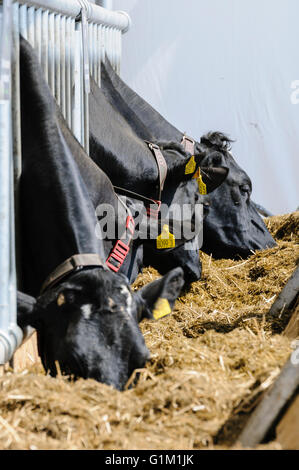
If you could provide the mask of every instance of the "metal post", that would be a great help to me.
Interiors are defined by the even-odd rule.
[[[61,88],[61,110],[64,117],[66,117],[66,69],[65,65],[66,57],[66,21],[65,16],[62,16],[60,20],[60,66]],[[56,46],[59,47],[59,45]]]
[[[0,50],[0,182],[0,218],[1,222],[0,233],[0,270],[1,274],[0,279],[0,364],[4,364],[10,360],[15,350],[22,341],[22,333],[16,322],[16,278],[15,255],[14,218],[13,165],[13,160],[11,94],[11,83],[12,69],[11,62],[12,40],[12,0],[4,0],[3,4],[0,8],[1,33]]]
[[[43,71],[45,79],[48,81],[48,18],[49,14],[48,11],[43,11],[42,16],[42,31],[41,56],[41,64]]]
[[[55,95],[55,22],[54,13],[50,13],[48,17],[48,83],[53,95],[54,97]]]
[[[75,45],[74,49],[72,67],[73,65],[72,82],[72,130],[75,136],[80,143],[82,143],[81,120],[81,92],[82,88],[81,83],[80,55],[81,34],[81,30],[80,23],[77,23],[74,35],[74,39]]]
[[[65,53],[65,62],[66,84],[66,115],[67,123],[71,129],[71,108],[72,104],[71,99],[71,51],[73,47],[72,38],[72,28],[74,28],[74,21],[70,18],[66,18],[66,38],[65,42],[66,46]]]
[[[35,47],[38,57],[38,58],[41,63],[41,59],[42,51],[41,53],[42,33],[42,11],[43,10],[39,9],[36,11],[35,18]],[[17,3],[16,6],[18,7]]]
[[[55,97],[57,102],[60,107],[61,105],[61,83],[60,68],[61,70],[60,63],[60,27],[61,15],[59,14],[55,16]]]

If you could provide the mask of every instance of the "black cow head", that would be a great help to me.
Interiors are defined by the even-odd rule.
[[[167,249],[160,250],[155,247],[155,240],[151,245],[147,244],[144,247],[144,264],[154,266],[162,275],[176,266],[182,266],[186,284],[196,281],[201,278],[201,263],[199,257],[199,249],[201,245],[202,233],[202,198],[196,176],[200,165],[205,153],[200,149],[194,156],[184,150],[182,145],[174,142],[157,142],[162,151],[168,167],[168,171],[162,195],[162,202],[167,212],[161,211],[161,218],[169,216],[170,224],[173,216],[174,226],[179,225],[182,232],[184,243],[180,243],[177,237],[175,248],[171,251]],[[200,168],[201,175],[207,194],[223,183],[228,173],[228,168],[217,166],[218,167]],[[192,224],[193,237],[186,237],[186,231]]]
[[[233,258],[237,256],[247,257],[255,251],[273,247],[275,242],[258,213],[251,199],[252,184],[248,175],[238,165],[230,152],[231,140],[225,135],[219,132],[213,132],[202,137],[201,146],[207,153],[200,165],[206,166],[225,166],[229,168],[229,173],[224,183],[209,196],[205,204],[206,214],[204,226],[202,251],[212,253],[215,258]]]
[[[122,390],[134,369],[143,367],[150,356],[138,324],[144,318],[158,318],[170,313],[184,283],[182,270],[178,268],[170,272],[162,278],[151,283],[136,293],[132,292],[125,276],[100,268],[93,268],[72,274],[63,282],[47,291],[36,299],[18,292],[18,325],[24,328],[29,325],[37,329],[39,352],[44,368],[54,376],[57,372],[57,361],[62,372],[76,377],[91,378],[113,386],[118,389]]]

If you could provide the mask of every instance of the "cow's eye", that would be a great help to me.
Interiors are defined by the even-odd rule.
[[[80,290],[72,289],[64,289],[59,295],[57,299],[57,303],[61,305],[66,304],[74,304],[80,297],[81,292]]]
[[[240,191],[245,194],[249,194],[251,193],[251,189],[249,185],[250,184],[244,184],[240,186]]]

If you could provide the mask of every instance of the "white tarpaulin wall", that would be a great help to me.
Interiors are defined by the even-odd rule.
[[[127,10],[132,20],[131,30],[123,39],[123,57],[121,75],[124,80],[173,124],[198,140],[203,133],[210,130],[218,130],[226,133],[236,140],[232,152],[239,164],[247,171],[253,182],[253,199],[275,213],[283,213],[295,210],[299,203],[299,0],[113,0],[113,9]]]

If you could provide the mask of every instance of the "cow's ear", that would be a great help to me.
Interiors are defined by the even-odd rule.
[[[168,141],[166,142],[162,141],[158,141],[154,143],[157,144],[162,152],[167,164],[167,180],[173,180],[179,182],[186,180],[191,179],[196,172],[201,161],[205,157],[206,153],[196,148],[195,154],[193,155],[185,150],[182,144],[176,142]]]
[[[197,174],[194,175],[194,178],[197,178],[198,183],[199,187],[199,192],[202,194],[209,194],[221,185],[226,179],[229,172],[229,168],[218,166],[220,167],[203,167],[198,170]]]
[[[23,328],[30,326],[36,328],[38,321],[38,316],[36,310],[36,299],[24,293],[18,292],[17,295],[17,322],[20,327]]]
[[[202,158],[199,154],[194,155],[184,152],[184,158],[177,159],[173,162],[171,166],[168,163],[168,169],[169,173],[167,177],[177,182],[186,181],[192,179],[196,173],[199,167],[200,162]]]
[[[140,321],[144,318],[153,319],[157,320],[171,313],[175,302],[180,293],[184,283],[184,279],[183,270],[180,268],[175,268],[159,279],[148,284],[137,292],[138,313],[137,316],[138,321]]]

